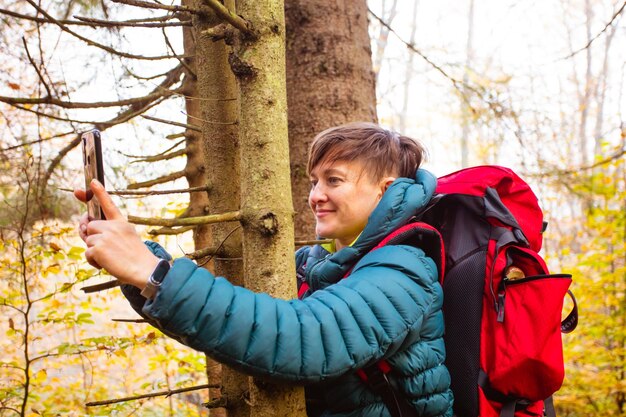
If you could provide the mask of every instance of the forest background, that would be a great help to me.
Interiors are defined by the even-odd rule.
[[[170,4],[124,0],[0,1],[0,238],[0,416],[69,415],[225,415],[256,407],[240,378],[140,322],[116,289],[99,291],[94,286],[110,279],[84,262],[74,225],[84,208],[66,191],[83,185],[78,133],[96,126],[103,131],[107,186],[148,239],[158,240],[176,256],[188,256],[228,277],[251,276],[238,265],[247,255],[240,246],[253,245],[237,225],[252,193],[244,175],[260,163],[245,145],[246,137],[270,125],[284,127],[276,136],[289,134],[296,242],[314,238],[305,205],[307,182],[301,161],[314,132],[349,120],[372,120],[422,140],[431,155],[425,167],[441,175],[472,164],[510,165],[536,189],[549,224],[543,251],[552,270],[574,274],[573,289],[580,303],[580,326],[564,338],[567,380],[555,398],[558,416],[626,416],[626,96],[626,27],[623,16],[626,2],[605,0],[467,1],[286,1],[287,81],[281,81],[282,68],[255,56],[250,45],[259,44],[240,17],[229,15],[209,0]],[[278,36],[282,27],[271,25],[282,2],[249,2],[237,1],[237,13]],[[265,80],[288,96],[289,122],[258,109],[256,83]],[[242,56],[268,66],[270,76],[251,72]],[[289,173],[285,153],[269,161]],[[278,98],[271,113],[285,114]]]

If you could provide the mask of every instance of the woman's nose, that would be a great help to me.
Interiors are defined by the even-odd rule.
[[[309,196],[309,202],[311,206],[320,202],[326,201],[327,197],[327,196],[322,185],[318,182],[316,185],[312,186]]]

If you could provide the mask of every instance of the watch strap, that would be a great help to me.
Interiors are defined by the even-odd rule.
[[[153,271],[149,277],[145,287],[140,294],[147,299],[151,300],[155,298],[157,292],[162,283],[170,268],[170,264],[167,260],[161,259],[158,263]]]

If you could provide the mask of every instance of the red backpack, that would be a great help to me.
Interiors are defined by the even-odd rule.
[[[439,178],[435,196],[425,211],[417,216],[419,222],[404,227],[423,228],[421,242],[426,252],[440,263],[443,274],[446,362],[451,375],[451,387],[454,394],[454,413],[456,417],[526,417],[555,416],[551,397],[560,387],[564,378],[564,369],[561,334],[573,331],[578,321],[576,302],[569,289],[572,275],[549,273],[544,261],[538,253],[542,247],[543,214],[530,187],[510,169],[497,166],[480,166],[461,170]],[[384,375],[393,371],[384,360],[374,366],[358,371],[359,375],[373,390],[381,395],[393,417],[412,417],[418,414]],[[565,294],[572,296],[574,309],[562,323],[561,316]],[[398,240],[407,233],[393,233],[379,245],[404,243]],[[441,260],[439,244],[442,238],[445,256]],[[440,233],[441,239],[432,237],[432,226]]]

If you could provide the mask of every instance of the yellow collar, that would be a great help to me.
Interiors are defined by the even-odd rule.
[[[329,243],[326,243],[321,245],[321,247],[330,253],[335,253],[336,251],[335,240],[333,240]],[[351,246],[357,241],[360,236],[360,233],[351,243],[349,246]]]

